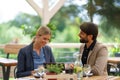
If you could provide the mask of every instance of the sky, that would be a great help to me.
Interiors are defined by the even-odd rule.
[[[28,4],[26,0],[0,0],[0,23],[5,22],[6,22],[15,18],[15,16],[21,12],[25,13],[34,14],[32,15],[37,15],[36,11]],[[86,1],[84,0],[75,0],[76,3],[74,4],[81,3],[82,1],[82,3]],[[39,2],[41,1],[39,0],[33,0]],[[54,0],[50,0],[53,1],[54,3]]]
[[[21,12],[32,14],[36,15],[37,14],[34,10],[26,1],[27,0],[0,0],[0,23],[3,22],[5,22],[14,18],[15,16]]]

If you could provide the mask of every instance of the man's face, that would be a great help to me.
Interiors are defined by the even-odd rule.
[[[88,35],[82,31],[81,30],[79,34],[80,40],[80,42],[83,43],[87,43],[88,41]]]

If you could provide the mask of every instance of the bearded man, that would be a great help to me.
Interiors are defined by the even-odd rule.
[[[79,35],[80,39],[80,42],[83,43],[80,47],[80,54],[82,54],[82,58],[81,59],[84,67],[84,64],[88,64],[90,65],[92,69],[91,68],[91,73],[93,73],[93,75],[100,75],[98,76],[105,75],[103,76],[108,75],[107,72],[107,66],[108,52],[107,47],[101,43],[97,41],[98,31],[98,26],[95,24],[91,22],[85,22],[81,24],[80,27],[80,31]]]

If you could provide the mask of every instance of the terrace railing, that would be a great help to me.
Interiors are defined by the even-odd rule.
[[[61,62],[70,62],[75,60],[75,59],[73,55],[75,53],[79,51],[79,48],[81,44],[79,43],[51,43],[47,45],[51,46],[55,57],[56,61]],[[116,43],[103,43],[109,48],[111,48],[116,46],[116,44],[119,48],[120,46],[120,44]],[[4,49],[4,47],[5,43],[4,45],[0,45],[0,49]]]

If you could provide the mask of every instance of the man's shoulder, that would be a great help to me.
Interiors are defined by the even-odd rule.
[[[80,45],[80,48],[83,48],[85,45],[85,43],[84,43]]]
[[[95,45],[95,47],[100,48],[106,48],[107,47],[104,43],[100,42],[97,41]],[[84,48],[85,44],[81,44],[80,47],[80,48]]]
[[[102,49],[107,50],[107,46],[104,44],[100,42],[97,42],[94,48],[96,50],[104,50]]]
[[[100,42],[96,42],[96,46],[99,47],[106,47],[106,45]]]

